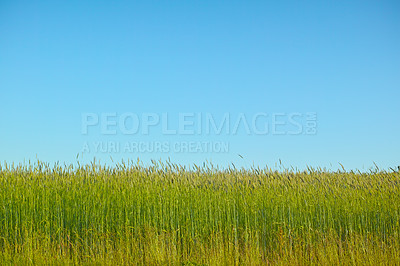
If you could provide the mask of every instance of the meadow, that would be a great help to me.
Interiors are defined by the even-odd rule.
[[[52,165],[42,162],[15,165],[2,163],[0,167],[0,265],[59,264],[159,265],[322,265],[342,264],[359,265],[400,264],[400,173],[396,171],[375,169],[368,172],[338,170],[334,171],[308,168],[304,171],[285,169],[278,171],[267,168],[238,169],[233,166],[223,170],[209,163],[199,166],[186,167],[166,162],[154,162],[149,167],[137,162],[123,162],[110,166],[94,163],[83,165]]]

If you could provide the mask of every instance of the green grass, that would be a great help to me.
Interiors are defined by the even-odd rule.
[[[159,162],[147,167],[131,163],[109,167],[93,164],[81,166],[53,166],[40,162],[33,165],[0,165],[0,264],[121,264],[223,265],[296,264],[357,264],[361,265],[400,264],[400,173],[377,171],[367,173],[338,171],[334,173],[313,168],[303,172],[284,170],[279,172],[268,169],[218,169],[210,165],[188,169],[181,166]]]

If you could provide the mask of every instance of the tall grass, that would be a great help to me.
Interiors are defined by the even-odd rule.
[[[284,170],[279,172],[268,169],[218,169],[210,164],[188,168],[166,162],[156,162],[151,166],[144,166],[138,163],[120,163],[112,167],[97,164],[52,166],[42,162],[25,165],[0,165],[0,263],[26,264],[55,263],[157,264],[227,264],[333,264],[342,263],[359,264],[400,263],[400,174],[396,172],[376,171],[368,173],[336,171],[330,172],[311,168],[304,172]]]

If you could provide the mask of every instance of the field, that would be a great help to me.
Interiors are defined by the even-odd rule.
[[[373,170],[365,173],[340,170],[334,172],[310,168],[306,171],[259,169],[219,169],[209,164],[187,168],[167,162],[155,162],[150,167],[137,163],[119,163],[111,167],[94,163],[86,165],[51,165],[41,162],[25,165],[0,165],[0,264],[101,264],[118,265],[131,264],[154,265],[253,265],[274,264],[309,265],[354,264],[361,265],[400,264],[400,173],[393,171]]]

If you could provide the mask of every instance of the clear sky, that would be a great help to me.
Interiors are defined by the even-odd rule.
[[[75,162],[79,152],[81,161],[91,161],[94,156],[104,161],[141,158],[145,163],[152,159],[167,159],[183,164],[210,161],[223,167],[232,163],[239,166],[266,165],[273,167],[280,159],[285,166],[303,168],[307,165],[337,169],[340,161],[347,169],[369,169],[374,163],[383,168],[400,165],[400,5],[398,1],[39,1],[15,1],[1,0],[0,6],[0,161],[15,162],[38,158],[48,162]],[[117,120],[127,113],[136,114],[142,124],[142,114],[147,113],[159,115],[167,113],[172,122],[167,126],[173,129],[180,114],[185,113],[212,115],[216,121],[221,121],[227,112],[234,121],[244,113],[250,123],[255,114],[268,114],[257,121],[271,128],[268,134],[248,134],[243,127],[234,133],[210,134],[199,133],[166,135],[160,122],[147,135],[140,132],[133,135],[124,134],[117,125],[115,135],[104,134],[100,117],[106,113],[117,114],[110,120]],[[228,143],[230,150],[223,152],[176,152],[172,151],[116,152],[82,152],[84,144],[92,145],[96,142],[120,144],[166,142],[170,145],[192,142]],[[297,113],[297,122],[303,126],[303,132],[294,135],[288,134],[290,127],[282,126],[283,134],[274,134],[271,129],[273,115],[279,113],[286,122],[290,114]],[[317,113],[317,130],[315,134],[304,134],[306,112]],[[82,116],[90,112],[99,117],[100,122],[83,134]]]

